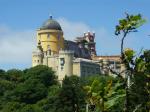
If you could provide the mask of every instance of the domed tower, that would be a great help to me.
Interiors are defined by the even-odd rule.
[[[37,30],[37,39],[38,43],[40,40],[41,44],[42,48],[43,48],[43,52],[47,52],[50,48],[51,52],[51,54],[58,54],[60,49],[64,49],[64,43],[63,32],[59,23],[50,16],[50,18],[44,22],[42,26]]]

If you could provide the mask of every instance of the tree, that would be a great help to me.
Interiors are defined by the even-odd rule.
[[[130,32],[137,32],[137,28],[144,24],[145,22],[145,18],[144,20],[140,14],[136,15],[130,15],[126,13],[126,18],[124,19],[119,20],[119,25],[116,26],[116,29],[115,34],[118,35],[122,34],[121,45],[121,56],[122,64],[124,64],[126,68],[125,73],[126,71],[125,76],[126,74],[125,81],[125,87],[126,93],[125,108],[125,112],[126,112],[130,111],[130,107],[129,94],[129,90],[132,83],[136,84],[137,83],[133,82],[131,82],[131,78],[132,78],[131,76],[133,76],[133,78],[134,81],[136,80],[136,76],[134,76],[140,74],[138,73],[140,72],[136,72],[135,67],[136,65],[137,67],[137,63],[134,63],[134,59],[135,55],[134,57],[135,52],[133,50],[129,49],[124,50],[124,40]]]
[[[0,78],[2,78],[4,76],[5,72],[5,70],[1,69],[0,70]]]
[[[60,94],[60,89],[61,89],[59,85],[54,85],[48,88],[48,93],[47,97],[43,99],[38,102],[37,101],[37,106],[41,108],[43,110],[45,111],[43,112],[56,112],[57,107],[60,107],[57,105],[58,97],[59,92]]]
[[[124,19],[120,19],[119,21],[119,25],[116,26],[115,34],[118,35],[120,35],[122,33],[123,36],[121,40],[121,54],[123,57],[124,52],[123,54],[124,46],[124,40],[129,33],[132,32],[137,32],[137,28],[141,26],[142,25],[147,21],[141,17],[143,16],[139,15],[141,14],[135,15],[129,15],[128,13],[124,13],[126,14],[126,18]]]
[[[58,82],[57,83],[57,78],[54,71],[52,70],[53,69],[43,65],[38,65],[38,66],[33,67],[27,70],[26,71],[25,76],[25,80],[32,79],[36,79],[42,83],[47,87],[53,85],[53,84],[57,84]]]
[[[125,57],[127,57],[129,63],[132,68],[133,72],[132,74],[131,81],[132,83],[130,84],[129,93],[129,99],[130,97],[129,104],[129,110],[134,111],[138,110],[139,111],[146,111],[150,110],[149,101],[150,103],[150,91],[149,93],[150,85],[150,81],[149,77],[150,71],[149,72],[150,64],[150,51],[148,50],[143,51],[140,55],[135,57],[134,54],[135,53],[129,53],[134,51],[130,50],[127,50],[125,53]]]
[[[10,69],[12,70],[8,70],[6,73],[6,76],[7,80],[8,80],[17,84],[18,83],[22,81],[23,81],[22,77],[24,74],[21,70],[15,69]]]
[[[21,108],[25,105],[18,103],[20,102],[7,102],[3,107],[3,109],[0,109],[0,112],[20,112],[20,108]]]
[[[65,77],[65,78],[62,83],[62,87],[59,94],[58,95],[58,99],[56,105],[59,105],[59,107],[57,107],[56,112],[80,112],[82,111],[82,107],[85,105],[84,98],[84,93],[80,84],[80,79],[76,76],[72,76],[68,77]]]
[[[43,110],[36,105],[32,105],[28,104],[28,105],[23,106],[20,110],[19,112],[45,112]]]
[[[95,110],[103,112],[111,111],[113,111],[111,110],[115,108],[115,112],[118,111],[116,110],[123,111],[120,108],[122,100],[124,99],[124,90],[122,88],[122,84],[112,77],[108,76],[100,76],[96,77],[92,77],[92,79],[93,81],[88,85],[84,87],[84,89],[86,92],[87,93],[86,98],[86,102],[91,108],[89,109],[93,111]]]
[[[8,91],[10,92],[6,92],[8,93],[6,94],[5,95],[6,100],[20,102],[20,103],[33,104],[45,97],[46,97],[47,93],[46,87],[40,82],[37,80],[31,79],[33,80],[28,80],[23,83],[22,83],[17,86],[16,87],[12,92]]]
[[[1,87],[0,94],[0,112],[24,112],[46,112],[50,110],[48,110],[51,106],[48,104],[53,104],[48,100],[55,94],[51,94],[49,93],[53,91],[57,88],[51,88],[55,85],[56,87],[60,87],[59,86],[57,82],[56,77],[54,74],[54,73],[51,68],[44,66],[37,66],[24,70],[24,71],[13,69],[6,72],[1,72],[0,89]],[[43,105],[39,105],[42,104],[39,102],[44,102]]]

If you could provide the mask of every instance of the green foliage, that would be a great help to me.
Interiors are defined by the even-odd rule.
[[[14,82],[14,83],[18,83],[22,81],[22,77],[23,73],[21,70],[13,69],[9,70],[5,73],[8,74],[6,76],[7,80]]]
[[[47,103],[47,106],[51,106],[48,103],[51,95],[53,95],[49,93],[52,92],[54,97],[55,90],[56,88],[52,86],[54,85],[57,87],[59,87],[55,76],[54,73],[51,68],[44,66],[37,66],[29,69],[24,70],[24,71],[13,69],[6,72],[2,70],[1,69],[0,76],[0,89],[0,112],[46,112],[48,111],[44,107],[46,103]],[[45,98],[47,102],[44,104],[44,106],[40,106],[40,102],[44,101]]]
[[[20,112],[20,110],[23,106],[23,104],[21,104],[18,102],[9,102],[4,105],[2,110],[0,110],[0,112]]]
[[[5,74],[5,70],[1,69],[0,70],[0,78],[3,78],[1,77]]]
[[[58,84],[56,77],[52,69],[46,66],[40,66],[42,65],[34,67],[22,71],[20,70],[13,69],[6,72],[2,70],[1,69],[0,78],[0,107],[0,112],[63,112],[61,111],[68,112],[66,111],[71,112],[76,110],[77,112],[85,110],[84,96],[84,92],[83,92],[80,78],[79,78],[75,76],[70,77],[66,77],[63,82],[62,87]]]
[[[130,112],[135,111],[135,110],[148,112],[149,109],[150,111],[150,104],[149,106],[150,98],[150,82],[149,78],[150,70],[150,51],[148,50],[146,50],[141,53],[137,56],[135,55],[135,51],[134,51],[131,49],[126,49],[124,52],[124,57],[125,55],[124,61],[126,65],[126,68],[127,66],[129,71],[130,69],[130,82],[128,90],[128,111]]]
[[[144,20],[140,14],[136,15],[130,15],[126,13],[126,18],[124,19],[120,19],[119,21],[119,25],[116,26],[116,29],[115,34],[118,35],[122,32],[124,33],[135,32],[137,31],[137,28],[144,24],[146,22],[145,18]]]
[[[28,104],[33,104],[40,100],[41,99],[45,97],[46,97],[47,93],[46,87],[41,83],[37,80],[29,80],[25,81],[26,82],[20,84],[17,86],[16,87],[14,90],[14,91],[8,93],[5,97],[8,99],[13,100],[11,101],[16,101]]]
[[[14,70],[10,70],[6,72],[1,72],[0,89],[1,87],[0,94],[0,112],[85,112],[86,103],[90,104],[90,109],[94,109],[98,112],[101,111],[105,111],[118,112],[123,111],[125,94],[124,83],[120,79],[107,76],[94,76],[82,78],[76,77],[78,76],[65,77],[62,83],[62,88],[58,83],[55,76],[53,71],[49,68],[45,66],[38,66],[31,68],[24,71]],[[149,90],[150,85],[147,79],[149,76],[149,65],[150,60],[148,51],[144,51],[139,57],[135,58],[135,53],[131,50],[125,52],[127,58],[130,64],[131,61],[136,63],[135,70],[136,77],[132,80],[134,83],[129,91],[130,95],[130,110],[137,108],[142,111],[144,111],[148,108],[149,104],[149,98],[150,88]],[[143,68],[141,63],[145,63]],[[141,75],[144,73],[146,75]]]
[[[127,48],[124,50],[125,58],[129,64],[129,62],[131,62],[134,57],[135,53],[135,51],[131,50],[133,49]]]
[[[133,76],[132,81],[133,85],[132,83],[131,87],[129,91],[130,93],[130,100],[131,98],[130,102],[131,106],[130,107],[132,111],[132,108],[136,109],[138,105],[140,105],[139,110],[141,109],[143,111],[147,110],[149,108],[150,110],[150,106],[146,103],[150,102],[150,93],[149,91],[150,87],[150,83],[149,76],[148,76],[150,73],[149,69],[150,67],[150,60],[149,56],[150,52],[149,50],[147,50],[143,51],[143,54],[139,54],[141,55],[136,57],[137,58],[132,58],[132,63],[129,64],[132,64]]]
[[[84,93],[81,86],[80,81],[80,79],[76,76],[73,76],[69,77],[65,77],[64,81],[63,79],[62,87],[59,94],[58,95],[58,102],[55,104],[60,106],[59,107],[59,108],[56,109],[56,112],[79,112],[81,111],[83,106],[85,106],[84,97]]]
[[[5,80],[1,80],[0,83],[0,96],[3,96],[6,91],[11,90],[15,87],[14,83],[10,82],[12,81]]]
[[[26,105],[20,109],[20,112],[45,112],[43,110],[36,105]]]
[[[35,79],[42,83],[47,87],[53,85],[53,84],[57,84],[57,82],[55,74],[53,70],[51,70],[53,69],[46,66],[40,65],[39,66],[33,67],[27,70],[26,71],[25,76],[25,80],[31,79]]]
[[[126,62],[124,54],[124,39],[126,38],[127,34],[129,34],[131,32],[137,32],[137,28],[144,24],[146,22],[145,18],[144,20],[140,14],[136,15],[130,15],[126,13],[126,18],[122,19],[119,20],[119,25],[116,25],[115,34],[115,35],[119,35],[122,34],[121,45],[121,56],[122,62],[123,62],[126,66],[128,70],[128,65],[125,64],[129,63],[127,62]]]
[[[139,56],[137,56],[135,55],[135,51],[131,49],[128,49],[124,50],[124,40],[129,33],[132,32],[136,32],[138,27],[139,27],[145,23],[146,22],[145,18],[144,20],[140,14],[136,15],[130,15],[126,13],[126,18],[124,19],[119,20],[119,25],[117,25],[115,30],[115,34],[118,35],[122,34],[121,45],[121,54],[122,64],[124,64],[126,68],[125,73],[126,71],[125,76],[126,76],[124,81],[125,85],[126,94],[125,105],[125,112],[131,112],[135,111],[144,112],[148,112],[150,109],[149,103],[150,101],[150,94],[149,89],[150,82],[149,78],[150,70],[150,58],[149,60],[150,55],[150,51],[146,50],[143,54],[139,54]]]
[[[47,98],[43,99],[38,102],[37,103],[38,106],[44,110],[44,112],[55,112],[56,111],[56,107],[57,109],[59,106],[57,107],[57,105],[56,105],[58,101],[58,95],[60,91],[60,86],[56,85],[51,86],[48,90],[48,94]]]
[[[120,112],[121,110],[123,105],[123,101],[125,94],[122,84],[112,77],[106,76],[101,76],[97,77],[92,77],[93,80],[91,84],[87,86],[84,87],[84,91],[85,90],[87,94],[86,99],[86,103],[90,104],[91,105],[95,105],[96,110],[103,111],[101,112],[108,111],[114,109],[115,109],[116,112],[117,108]]]

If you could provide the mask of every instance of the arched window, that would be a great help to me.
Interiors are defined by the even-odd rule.
[[[50,49],[50,45],[47,45],[47,49]]]
[[[47,38],[50,39],[50,34],[49,35],[48,33]]]
[[[39,40],[41,40],[41,34],[38,34]]]
[[[61,37],[59,33],[58,35],[58,40],[60,40],[60,36]]]

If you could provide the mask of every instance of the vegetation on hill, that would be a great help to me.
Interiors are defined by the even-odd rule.
[[[23,71],[14,69],[6,71],[0,69],[0,112],[85,112],[88,105],[88,112],[119,112],[123,111],[125,107],[124,103],[126,94],[124,86],[124,80],[120,78],[116,78],[109,76],[97,75],[86,77],[81,78],[76,76],[66,77],[63,81],[61,86],[59,82],[57,82],[57,78],[51,68],[44,66],[40,65]],[[132,109],[141,104],[138,110],[144,111],[148,110],[149,102],[150,101],[149,96],[149,83],[147,79],[148,75],[145,75],[148,73],[139,72],[142,73],[137,75],[134,79],[134,83],[131,87],[129,92],[130,94],[129,99],[130,97],[130,108]],[[137,76],[139,75],[142,77]],[[133,111],[128,111],[131,112]]]
[[[39,65],[40,66],[33,67],[29,69],[23,70],[24,71],[14,69],[6,71],[2,70],[0,70],[0,89],[1,87],[0,96],[0,112],[85,112],[86,108],[86,104],[89,104],[89,110],[91,109],[92,111],[91,103],[97,107],[93,109],[100,110],[102,105],[104,105],[103,109],[104,108],[108,110],[112,108],[119,109],[121,109],[123,105],[118,106],[118,103],[122,102],[123,98],[119,96],[119,97],[116,95],[124,95],[124,90],[120,90],[122,83],[118,82],[120,81],[110,76],[95,76],[80,78],[76,76],[66,77],[63,81],[61,86],[58,81],[57,83],[57,78],[51,68],[45,66]],[[102,98],[103,102],[103,103],[99,105],[99,104]],[[111,102],[116,102],[115,104],[111,105],[110,106]],[[117,98],[121,98],[120,100]]]

